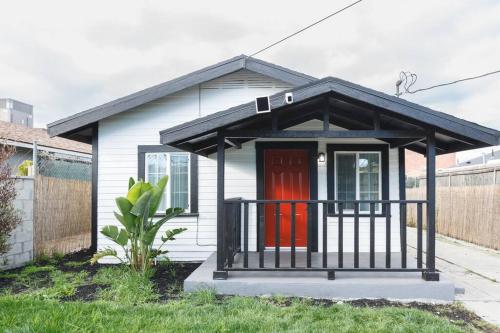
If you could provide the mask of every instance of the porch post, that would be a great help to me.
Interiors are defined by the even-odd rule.
[[[217,140],[217,269],[213,273],[213,279],[227,279],[228,273],[224,269],[224,205],[224,179],[225,149],[225,139],[222,134],[218,133]]]
[[[407,268],[407,234],[406,230],[407,226],[407,215],[406,217],[407,208],[406,204],[400,204],[400,238],[401,260],[401,264],[402,268]],[[406,172],[405,161],[405,147],[398,147],[398,158],[399,180],[399,200],[406,200]]]
[[[426,143],[426,158],[427,166],[426,164],[427,176],[426,180],[427,202],[427,240],[426,263],[427,271],[423,272],[423,278],[427,281],[439,281],[439,273],[436,272],[435,267],[435,214],[436,210],[435,208],[436,190],[435,188],[436,184],[435,180],[436,172],[436,154],[435,131],[433,130],[428,132]]]

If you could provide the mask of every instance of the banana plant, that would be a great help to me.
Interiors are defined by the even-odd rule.
[[[162,200],[163,194],[168,181],[168,175],[159,180],[156,185],[140,180],[136,182],[132,177],[129,180],[128,192],[126,197],[119,197],[115,199],[119,212],[113,212],[116,218],[122,226],[109,225],[102,228],[101,233],[123,249],[125,256],[125,260],[119,256],[116,250],[112,248],[106,248],[96,253],[91,260],[91,263],[95,263],[100,259],[104,257],[110,256],[118,258],[121,262],[128,263],[133,271],[146,273],[152,266],[156,257],[169,253],[161,248],[167,242],[175,240],[175,237],[186,230],[186,228],[177,228],[168,230],[160,237],[161,243],[158,248],[153,248],[153,244],[160,227],[169,220],[184,212],[184,208],[168,208],[163,216],[155,222],[154,217]]]

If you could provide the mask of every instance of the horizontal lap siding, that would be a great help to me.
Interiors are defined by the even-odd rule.
[[[99,123],[98,227],[99,231],[104,225],[119,225],[112,213],[116,209],[115,198],[124,195],[127,191],[128,177],[137,177],[137,145],[159,145],[159,131],[211,113],[250,101],[256,96],[261,95],[272,94],[291,87],[283,83],[248,71],[240,71],[183,91],[147,104],[130,111],[105,119]],[[194,261],[203,260],[216,249],[216,165],[215,156],[209,158],[199,157],[199,217],[182,217],[171,220],[162,227],[159,234],[170,228],[183,227],[189,229],[166,247],[172,260]],[[98,248],[114,247],[114,243],[98,234]],[[249,175],[235,172],[236,178]],[[233,185],[228,181],[228,187]],[[250,186],[247,180],[245,186]],[[234,168],[238,169],[237,162]]]

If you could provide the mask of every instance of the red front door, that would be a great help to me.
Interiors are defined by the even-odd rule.
[[[264,199],[271,200],[306,200],[310,199],[309,158],[309,154],[307,150],[301,149],[267,149],[264,153]],[[303,247],[307,246],[307,208],[306,204],[296,204],[296,247]],[[291,246],[291,204],[281,204],[280,209],[280,246],[285,247]],[[269,204],[265,204],[265,245],[269,247],[275,246],[275,228],[276,214],[275,205]]]

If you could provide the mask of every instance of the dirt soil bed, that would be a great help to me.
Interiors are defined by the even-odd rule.
[[[87,283],[77,287],[74,295],[60,298],[63,301],[91,301],[95,300],[98,292],[110,286],[106,285],[92,283],[92,279],[101,268],[113,266],[100,264],[91,265],[89,261],[92,256],[92,252],[88,250],[81,251],[69,254],[59,259],[48,258],[36,260],[32,265],[39,268],[49,266],[53,269],[63,272],[77,273],[83,271],[88,274],[86,278]],[[166,301],[170,299],[178,299],[182,293],[183,281],[201,264],[197,263],[183,263],[169,262],[171,263],[158,265],[152,278],[153,283],[161,301]],[[21,275],[25,267],[13,269],[0,272],[0,292],[5,291],[16,294],[26,291],[31,287],[44,286],[48,286],[52,283],[50,275],[52,270],[40,271],[33,273],[29,275],[29,283],[24,283],[23,280],[15,277]]]

